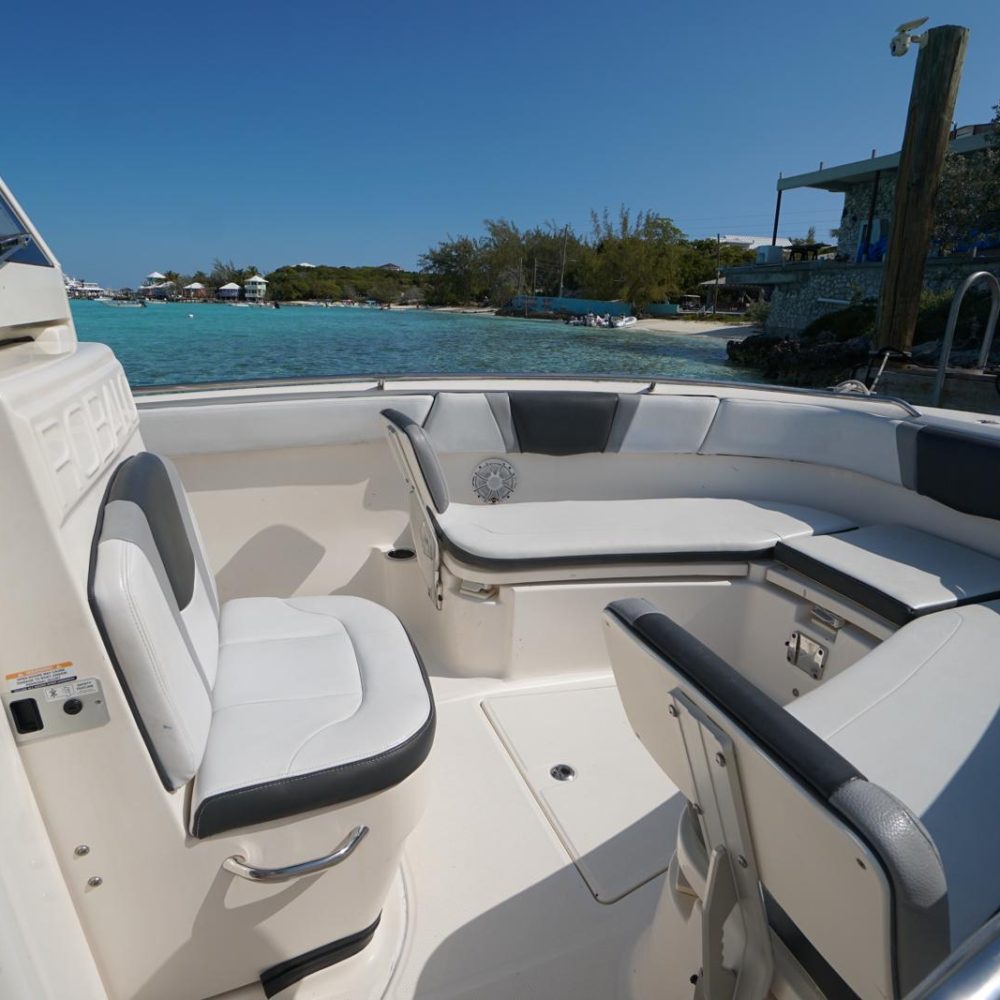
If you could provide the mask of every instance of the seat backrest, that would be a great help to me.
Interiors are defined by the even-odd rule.
[[[123,461],[112,474],[95,530],[90,570],[89,595],[94,615],[164,786],[172,790],[192,779],[203,757],[211,718],[211,691],[215,682],[219,644],[219,602],[214,580],[209,572],[197,526],[176,470],[168,459],[143,451]]]
[[[422,427],[414,420],[400,411],[390,408],[382,411],[391,451],[408,487],[415,491],[424,505],[430,505],[439,513],[444,513],[450,501],[446,479],[435,451]]]
[[[870,782],[843,757],[701,643],[643,599],[614,602],[605,611],[605,633],[618,688],[632,727],[651,755],[690,801],[698,802],[690,753],[679,718],[690,704],[731,741],[734,769],[746,807],[749,838],[761,885],[836,974],[859,996],[903,996],[948,954],[950,947],[947,889],[942,864],[935,845],[917,817],[884,789]]]

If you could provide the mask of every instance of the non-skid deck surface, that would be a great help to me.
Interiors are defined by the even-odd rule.
[[[407,843],[404,860],[408,913],[407,939],[387,996],[391,1000],[509,1000],[513,997],[605,1000],[618,994],[633,951],[650,922],[662,887],[662,877],[655,878],[608,906],[598,902],[484,712],[483,701],[498,701],[507,693],[535,698],[548,691],[568,692],[595,684],[594,675],[540,687],[538,681],[520,687],[495,680],[432,677],[439,725],[429,761],[431,784],[429,807]],[[614,691],[606,674],[598,682],[615,729]],[[606,811],[594,785],[594,812]],[[673,850],[672,835],[663,845],[664,858]],[[599,720],[590,716],[591,737]],[[561,714],[561,703],[545,702]]]
[[[596,899],[604,903],[614,902],[666,869],[674,848],[676,827],[685,800],[655,763],[632,732],[613,683],[601,683],[594,687],[494,696],[483,701],[484,710]],[[556,780],[551,771],[566,764],[575,772],[572,780]]]

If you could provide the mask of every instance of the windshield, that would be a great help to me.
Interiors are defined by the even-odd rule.
[[[17,249],[10,253],[10,242],[12,238],[26,235],[26,228],[5,199],[0,194],[0,264],[10,262],[43,266],[51,266],[51,264],[39,248],[30,240]]]

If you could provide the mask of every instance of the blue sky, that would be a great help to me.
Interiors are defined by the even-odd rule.
[[[989,0],[843,0],[835,5],[542,0],[354,3],[262,3],[179,5],[16,3],[4,10],[4,88],[0,171],[70,274],[115,285],[133,285],[151,269],[191,271],[219,257],[267,269],[295,261],[415,266],[419,253],[447,235],[478,231],[485,217],[507,217],[524,226],[551,220],[587,229],[590,208],[629,206],[670,216],[690,235],[770,232],[776,177],[899,148],[915,58],[891,59],[887,49],[892,30],[903,20],[930,14],[932,24],[959,23],[973,30],[955,119],[961,124],[988,120],[999,95],[1000,5]],[[821,192],[796,191],[784,198],[782,233],[792,236],[837,225],[841,198]]]

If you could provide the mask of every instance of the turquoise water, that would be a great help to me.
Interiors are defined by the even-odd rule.
[[[593,330],[552,322],[411,310],[287,307],[276,310],[201,304],[161,304],[142,309],[117,308],[94,302],[75,301],[72,306],[79,339],[109,344],[123,363],[132,386],[312,376],[424,373],[541,373],[747,380],[749,375],[727,365],[724,336],[664,336],[637,331]]]

